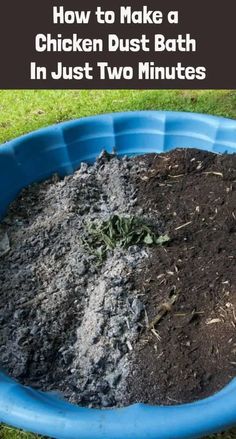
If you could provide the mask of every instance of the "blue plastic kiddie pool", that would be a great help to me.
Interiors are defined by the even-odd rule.
[[[143,112],[120,113],[91,117],[64,123],[34,132],[0,146],[0,184],[1,192],[0,215],[3,216],[10,202],[14,199],[21,189],[31,183],[45,179],[57,172],[63,176],[71,173],[77,169],[81,161],[93,162],[100,152],[105,149],[111,153],[114,147],[118,155],[166,152],[177,147],[185,147],[198,148],[217,153],[236,153],[236,121],[200,114],[147,111]],[[126,408],[101,410],[82,408],[69,404],[55,396],[25,387],[8,377],[4,373],[0,373],[0,421],[30,431],[55,438],[66,439],[173,439],[196,438],[236,425],[236,379],[221,391],[209,398],[189,404],[168,407],[137,404]]]

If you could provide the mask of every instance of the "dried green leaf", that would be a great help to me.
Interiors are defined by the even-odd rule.
[[[108,250],[112,250],[116,247],[128,247],[132,245],[140,245],[144,244],[149,245],[157,244],[161,245],[170,240],[170,238],[166,235],[158,237],[156,235],[147,224],[143,223],[140,219],[133,216],[130,217],[114,215],[105,221],[95,221],[87,226],[87,233],[86,238],[83,239],[85,247],[87,247],[91,253],[96,254],[101,261],[106,257]]]
[[[170,239],[169,235],[166,234],[164,235],[159,236],[156,240],[156,244],[161,245],[162,245],[170,241]]]
[[[149,232],[144,238],[143,240],[145,244],[146,244],[150,245],[154,243],[154,241],[153,237]]]

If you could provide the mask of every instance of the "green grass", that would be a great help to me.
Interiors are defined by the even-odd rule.
[[[4,425],[5,426],[0,426],[0,439],[39,439],[39,436],[29,433],[28,433],[18,430],[12,428]]]
[[[10,427],[6,426],[0,426],[0,439],[42,439],[37,435],[35,435],[14,429]],[[221,434],[213,435],[204,439],[236,439],[236,430],[231,430],[231,431]]]
[[[138,91],[111,90],[103,91],[77,91],[73,90],[69,91],[49,90],[12,91],[0,90],[0,144],[18,136],[42,127],[79,117],[102,113],[133,110],[166,110],[189,111],[212,114],[236,119],[236,91],[167,91],[150,90]],[[0,426],[0,439],[36,439],[38,436],[18,431],[6,426]],[[236,430],[224,434],[212,436],[216,439],[236,439]]]
[[[127,91],[123,90],[91,91],[77,91],[71,90],[67,91],[53,90],[46,91],[44,90],[14,91],[0,90],[0,144],[13,138],[41,127],[67,120],[84,116],[95,114],[118,111],[135,110],[152,110],[156,109],[200,112],[236,118],[236,95],[235,91],[158,91],[153,90],[147,91]]]

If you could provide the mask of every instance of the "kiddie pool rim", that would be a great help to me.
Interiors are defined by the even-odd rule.
[[[0,215],[3,216],[9,203],[17,194],[21,188],[31,183],[48,177],[55,172],[64,175],[72,173],[82,160],[92,162],[102,149],[112,152],[114,147],[117,154],[138,154],[150,152],[165,152],[177,147],[194,147],[217,153],[236,153],[236,121],[219,117],[193,113],[145,111],[108,114],[80,119],[42,129],[18,138],[0,146],[0,180],[1,196]],[[36,391],[19,384],[0,371],[0,422],[40,434],[60,439],[174,439],[195,438],[228,428],[236,424],[236,378],[222,390],[213,396],[194,403],[168,407],[160,406],[153,407],[141,404],[136,404],[126,408],[110,410],[87,409],[72,405],[51,394]]]

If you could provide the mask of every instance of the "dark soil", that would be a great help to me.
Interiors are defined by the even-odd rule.
[[[154,248],[148,263],[144,261],[142,274],[136,278],[137,288],[142,289],[146,303],[146,318],[149,328],[144,331],[138,343],[133,361],[133,372],[129,378],[129,402],[163,403],[170,404],[192,401],[212,394],[228,383],[236,375],[236,266],[235,262],[236,250],[236,155],[220,156],[197,150],[176,150],[170,154],[148,155],[135,160],[144,161],[149,169],[141,174],[138,184],[138,204],[142,206],[145,213],[153,216],[166,224],[166,228],[172,239],[168,247]],[[152,325],[156,315],[162,315],[161,319]]]

